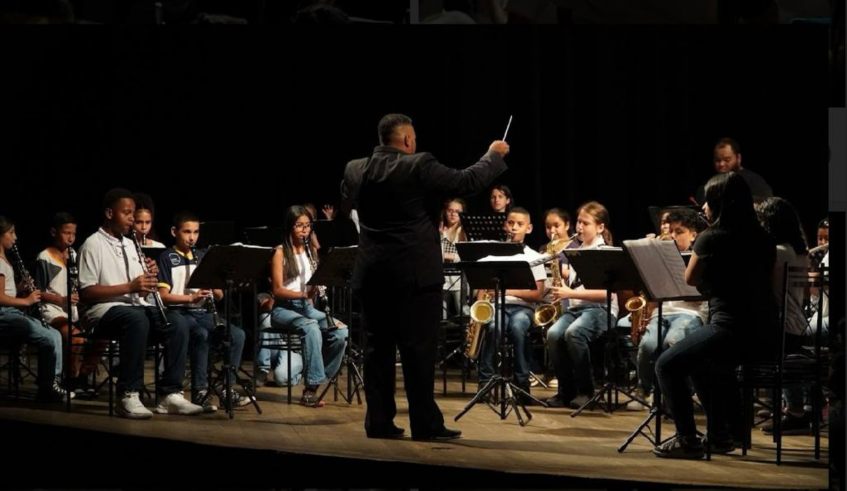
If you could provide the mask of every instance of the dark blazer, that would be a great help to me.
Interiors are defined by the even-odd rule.
[[[444,199],[478,193],[486,189],[506,168],[506,164],[497,152],[489,151],[475,164],[463,170],[452,169],[441,164],[429,153],[408,154],[392,147],[376,147],[371,157],[352,161],[347,164],[342,185],[342,193],[356,203],[360,225],[359,247],[353,282],[356,289],[367,286],[391,288],[398,281],[411,282],[419,288],[443,283],[442,261],[438,227],[438,214]]]

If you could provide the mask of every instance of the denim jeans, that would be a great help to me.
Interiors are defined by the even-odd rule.
[[[570,400],[577,395],[594,395],[594,380],[590,354],[589,343],[599,338],[607,329],[608,313],[605,307],[598,304],[585,304],[573,308],[563,314],[547,331],[547,349],[559,382],[558,393],[562,398]]]
[[[61,375],[62,365],[62,342],[61,335],[58,330],[43,325],[37,320],[22,313],[19,309],[12,307],[0,307],[0,338],[9,339],[28,344],[38,349],[38,360],[37,385],[40,391],[48,391],[52,389],[54,380]]]
[[[533,320],[533,309],[519,305],[505,304],[507,334],[511,339],[514,349],[514,378],[519,386],[528,387],[531,361],[528,337]],[[495,329],[493,320],[487,327],[479,362],[479,377],[481,383],[490,379],[495,373],[494,359],[495,355],[495,348],[499,340],[500,333]]]
[[[740,337],[731,329],[717,324],[706,324],[690,332],[686,337],[663,352],[656,364],[656,376],[680,436],[692,438],[696,436],[696,427],[694,419],[692,398],[686,379],[690,376],[696,391],[707,412],[707,421],[714,436],[718,439],[729,435],[728,410],[738,398],[732,391],[738,392],[734,369],[738,362],[734,344],[742,344]]]
[[[271,319],[273,327],[288,327],[302,338],[306,384],[312,386],[319,385],[334,375],[340,367],[343,358],[348,332],[346,328],[337,328],[329,329],[325,313],[317,311],[308,301],[299,299],[278,302],[272,312]]]
[[[658,347],[658,317],[654,317],[649,323],[638,347],[637,364],[639,386],[647,393],[651,392],[653,388],[654,371],[652,366],[653,357]],[[672,345],[677,343],[703,324],[700,318],[694,315],[681,313],[675,314],[663,315],[663,351],[668,349]]]
[[[191,377],[191,388],[193,392],[208,388],[208,382],[207,378],[209,357],[210,339],[215,327],[212,314],[203,310],[184,310],[170,309],[175,314],[173,318],[176,322],[183,323],[189,332],[189,359],[192,370]],[[230,328],[230,351],[228,355],[230,365],[239,369],[246,337],[244,330],[233,324]],[[228,377],[231,384],[236,382],[236,376],[231,372]]]

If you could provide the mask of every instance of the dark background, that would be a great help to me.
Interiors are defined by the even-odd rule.
[[[474,162],[503,131],[512,113],[510,169],[502,178],[538,225],[544,208],[561,205],[571,213],[583,202],[596,199],[609,207],[614,240],[640,237],[653,230],[646,206],[682,204],[713,174],[712,147],[717,138],[729,135],[741,141],[745,166],[764,176],[777,194],[796,204],[809,235],[827,211],[827,32],[817,27],[735,29],[686,27],[594,28],[475,28],[284,30],[234,28],[178,29],[117,29],[97,26],[79,30],[3,30],[5,76],[0,81],[4,102],[0,117],[2,184],[0,214],[14,218],[23,251],[33,256],[45,243],[52,213],[67,209],[80,219],[79,244],[100,224],[102,194],[115,185],[152,194],[157,207],[156,228],[165,237],[173,213],[187,207],[206,220],[235,220],[239,226],[279,225],[285,206],[306,201],[338,204],[340,179],[346,161],[367,155],[377,143],[376,126],[383,113],[403,112],[415,120],[419,151],[429,151],[449,166],[464,167]],[[470,212],[488,212],[487,195],[470,199]],[[533,246],[543,242],[540,226],[528,239]]]

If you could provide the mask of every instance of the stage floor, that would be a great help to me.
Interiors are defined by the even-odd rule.
[[[363,428],[364,406],[332,400],[331,391],[325,407],[314,409],[296,405],[301,388],[294,389],[294,404],[287,405],[285,388],[259,388],[261,415],[251,406],[239,408],[231,421],[224,411],[195,417],[156,415],[150,421],[132,421],[108,416],[105,393],[95,401],[74,400],[72,412],[66,413],[63,406],[0,399],[0,419],[96,431],[134,437],[152,437],[215,446],[254,449],[318,456],[465,468],[524,474],[674,485],[719,486],[761,488],[810,489],[828,487],[828,434],[824,429],[821,461],[815,461],[812,436],[786,436],[783,440],[783,466],[775,466],[775,444],[759,430],[753,431],[753,448],[745,458],[737,451],[729,455],[713,455],[713,461],[677,461],[657,458],[651,454],[652,447],[645,438],[638,436],[623,454],[616,450],[646,416],[647,412],[628,412],[624,409],[610,415],[594,409],[571,419],[569,409],[530,408],[533,418],[527,426],[521,428],[513,414],[503,420],[485,405],[478,405],[458,422],[452,421],[472,396],[470,392],[462,394],[458,376],[451,375],[447,396],[442,395],[440,378],[437,384],[437,399],[449,427],[463,430],[463,439],[443,443],[415,442],[408,437],[398,440],[366,439]],[[398,384],[398,425],[408,429],[408,413],[401,380]],[[673,433],[672,421],[661,424],[663,438]],[[533,394],[543,398],[552,395],[553,391],[533,389]],[[497,482],[478,482],[478,486],[496,486]],[[702,430],[704,415],[698,413],[698,425]]]

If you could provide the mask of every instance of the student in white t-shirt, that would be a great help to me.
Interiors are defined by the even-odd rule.
[[[514,348],[514,367],[513,372],[516,384],[529,394],[530,390],[531,351],[528,338],[530,329],[533,324],[533,313],[536,306],[543,298],[546,275],[543,264],[531,267],[536,284],[536,290],[519,290],[507,289],[505,310],[507,334],[510,338]],[[479,359],[479,381],[481,389],[498,370],[494,363],[496,340],[499,336],[493,321],[488,326]],[[521,207],[514,207],[508,214],[504,226],[506,231],[511,234],[511,242],[523,243],[526,235],[533,231],[529,212]],[[530,260],[541,257],[541,255],[524,244],[523,254]],[[483,299],[485,291],[479,291],[477,299]],[[524,399],[523,403],[528,404],[532,399]],[[489,292],[493,303],[494,292]]]
[[[17,240],[14,224],[10,219],[0,216],[0,338],[24,342],[38,349],[38,368],[36,384],[38,388],[37,400],[48,402],[61,402],[66,395],[66,391],[58,383],[62,365],[61,336],[59,332],[44,325],[21,310],[40,303],[42,294],[40,290],[33,291],[26,297],[17,299],[17,289],[12,265],[5,252],[12,248]]]
[[[554,366],[559,384],[558,393],[545,402],[552,407],[566,407],[579,408],[594,395],[594,381],[589,349],[589,343],[597,339],[607,330],[608,316],[617,317],[618,306],[616,296],[612,294],[612,312],[607,312],[607,290],[586,290],[571,263],[568,272],[566,286],[552,288],[553,298],[558,300],[567,299],[569,303],[568,311],[551,326],[547,333],[547,349]],[[580,249],[598,248],[602,245],[612,245],[612,236],[607,227],[610,219],[608,211],[602,204],[593,201],[584,204],[578,209],[576,230],[581,244]]]
[[[284,213],[283,234],[283,244],[277,247],[271,262],[272,288],[275,302],[271,317],[272,325],[276,327],[289,327],[302,338],[305,385],[300,403],[308,407],[321,407],[325,404],[318,396],[319,385],[335,375],[341,365],[348,333],[345,325],[336,318],[333,326],[329,324],[326,314],[314,308],[313,300],[318,290],[307,284],[312,274],[309,253],[317,261],[317,252],[313,249],[307,252],[306,247],[311,247],[310,236],[312,221],[307,209],[297,205],[288,208]]]
[[[87,239],[80,249],[80,301],[89,306],[85,317],[95,336],[99,335],[120,340],[120,355],[117,410],[119,416],[132,419],[149,419],[153,414],[139,401],[139,391],[144,387],[144,361],[150,335],[155,334],[153,342],[161,342],[165,349],[165,368],[159,384],[160,402],[154,411],[163,414],[201,414],[204,408],[187,401],[182,394],[182,388],[189,337],[186,325],[168,319],[171,325],[166,327],[159,311],[144,299],[147,295],[156,291],[158,268],[152,259],[146,258],[147,274],[143,270],[135,243],[124,236],[132,229],[136,204],[132,193],[120,188],[109,190],[103,201],[104,219],[101,228]]]
[[[73,216],[65,212],[59,212],[54,216],[50,234],[53,242],[37,256],[34,279],[37,286],[42,292],[42,301],[45,305],[44,312],[44,321],[60,332],[64,343],[68,342],[69,317],[75,325],[73,331],[75,335],[80,333],[78,311],[77,306],[79,299],[77,292],[71,293],[72,315],[68,316],[68,263],[76,237],[77,223]],[[88,381],[88,377],[94,372],[99,361],[102,350],[100,345],[89,350],[84,360],[80,360],[80,348],[84,342],[83,337],[72,337],[74,345],[70,358],[68,390],[73,390],[79,395],[93,396],[95,391]],[[78,261],[77,256],[71,261]],[[77,281],[76,277],[71,280]]]

